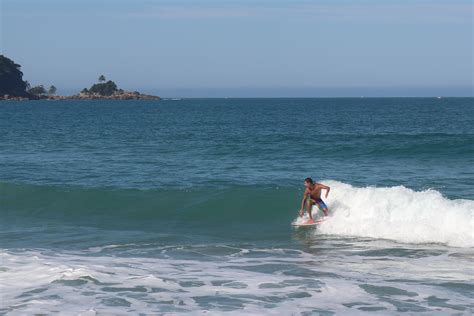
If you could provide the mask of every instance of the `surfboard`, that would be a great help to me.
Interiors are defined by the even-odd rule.
[[[315,226],[319,224],[320,224],[326,220],[324,219],[321,219],[317,220],[312,223],[305,222],[301,223],[292,223],[291,225],[295,227],[302,227]]]

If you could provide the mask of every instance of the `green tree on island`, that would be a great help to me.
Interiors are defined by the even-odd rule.
[[[29,97],[26,91],[27,83],[22,80],[23,74],[20,69],[22,67],[3,55],[0,55],[0,96],[8,95],[16,97]]]
[[[98,79],[99,82],[105,82],[106,80],[105,76],[103,75],[101,75]]]
[[[103,96],[109,96],[113,94],[113,93],[117,91],[117,86],[114,82],[109,80],[110,81],[108,81],[104,83],[95,84],[89,89],[89,93],[96,93]]]
[[[48,95],[51,96],[55,95],[57,90],[57,88],[53,85],[51,85],[48,91]]]
[[[46,91],[43,85],[39,85],[39,86],[32,87],[32,88],[28,90],[28,94],[29,92],[32,96],[33,95],[40,97],[45,94],[46,94]]]

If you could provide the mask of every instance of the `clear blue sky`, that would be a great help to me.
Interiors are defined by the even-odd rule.
[[[314,1],[296,0],[292,1],[270,0],[239,1],[183,0],[162,1],[139,0],[0,0],[1,26],[0,51],[23,66],[24,77],[33,84],[56,85],[59,93],[70,94],[90,86],[102,73],[123,88],[167,96],[207,97],[224,96],[432,96],[473,96],[473,2],[453,0],[438,1],[410,0],[403,1],[377,0],[346,1],[340,0]]]

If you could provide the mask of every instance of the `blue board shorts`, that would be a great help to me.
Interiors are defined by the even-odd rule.
[[[313,202],[314,200],[315,206],[316,204],[321,211],[326,210],[328,210],[328,208],[324,202],[323,203],[322,199],[312,199]]]

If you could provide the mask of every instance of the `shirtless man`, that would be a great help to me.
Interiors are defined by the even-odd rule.
[[[304,215],[304,207],[306,203],[306,210],[310,218],[309,222],[314,222],[311,211],[313,205],[317,205],[319,209],[323,212],[325,216],[328,216],[328,209],[326,205],[321,198],[321,190],[325,188],[326,192],[325,196],[327,199],[330,189],[331,188],[320,183],[316,183],[309,177],[305,179],[304,184],[306,188],[304,194],[301,205],[301,208],[299,213],[301,217]]]

